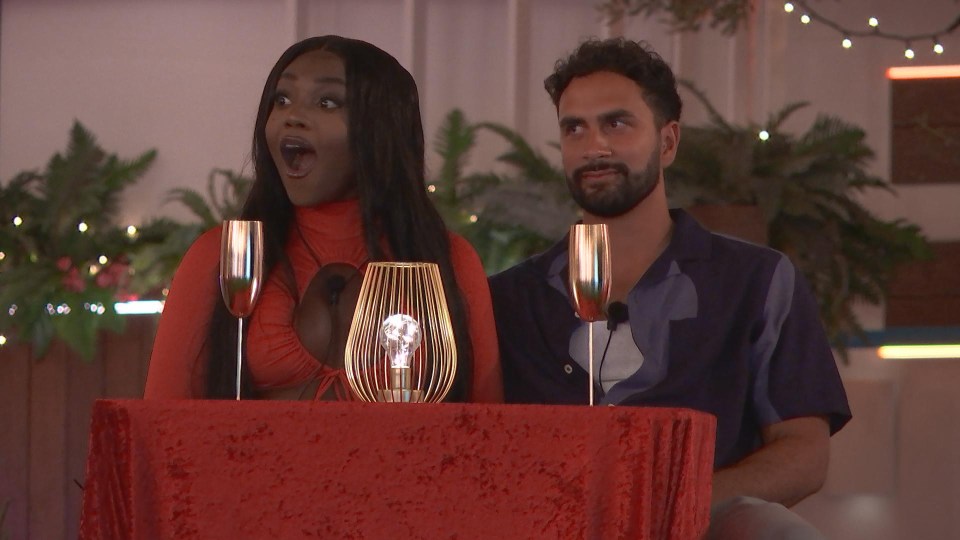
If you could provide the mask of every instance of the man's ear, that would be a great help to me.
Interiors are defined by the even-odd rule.
[[[665,168],[672,164],[675,158],[680,138],[680,124],[676,121],[669,121],[660,130],[661,156],[660,154],[661,168]]]

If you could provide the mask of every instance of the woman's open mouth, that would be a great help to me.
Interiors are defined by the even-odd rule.
[[[288,136],[282,138],[279,143],[279,149],[287,170],[288,175],[295,178],[300,178],[306,176],[312,169],[316,162],[317,154],[315,149],[312,144],[303,138]]]

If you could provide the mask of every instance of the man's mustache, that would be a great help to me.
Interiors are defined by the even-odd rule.
[[[617,162],[605,160],[597,160],[584,165],[574,170],[572,174],[573,179],[578,183],[582,182],[582,177],[585,173],[606,170],[613,170],[625,177],[629,176],[630,169],[622,162]]]

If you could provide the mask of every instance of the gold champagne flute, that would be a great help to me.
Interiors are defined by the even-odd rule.
[[[243,319],[252,313],[261,289],[263,276],[263,229],[261,221],[225,220],[222,227],[220,261],[220,285],[223,298],[230,313],[238,319],[237,355],[236,392],[236,399],[240,400],[242,356]]]
[[[611,259],[609,247],[609,236],[606,224],[576,224],[571,227],[569,237],[569,255],[568,270],[569,288],[574,307],[581,320],[588,322],[589,405],[594,406],[594,369],[593,322],[605,319],[604,310],[609,299],[611,280]]]

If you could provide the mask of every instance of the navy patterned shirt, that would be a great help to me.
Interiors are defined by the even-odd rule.
[[[600,404],[685,407],[707,412],[717,416],[716,469],[738,461],[762,445],[760,428],[788,419],[807,416],[827,416],[833,434],[851,418],[844,389],[812,295],[804,279],[785,255],[772,249],[706,231],[683,210],[671,210],[675,228],[670,243],[626,297],[628,320],[609,333],[602,324],[594,323],[595,392]],[[552,248],[490,278],[507,401],[513,403],[584,404],[588,402],[586,324],[575,316],[566,291],[567,245],[566,238]]]

